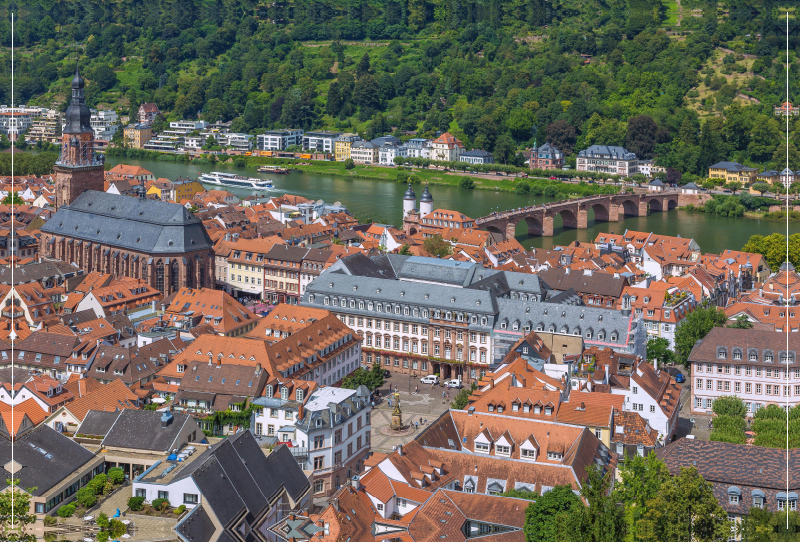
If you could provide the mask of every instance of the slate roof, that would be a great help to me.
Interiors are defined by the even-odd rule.
[[[748,172],[753,171],[757,171],[757,168],[753,168],[745,166],[743,164],[735,162],[722,161],[710,166],[710,169],[724,169],[728,171],[743,171]]]
[[[725,327],[716,327],[711,329],[703,340],[695,344],[688,358],[689,362],[708,362],[715,363],[722,358],[727,363],[737,364],[758,365],[769,367],[778,367],[786,363],[781,363],[780,353],[784,352],[786,345],[786,335],[781,335],[779,341],[774,330],[767,330],[729,328]],[[797,353],[800,348],[800,337],[791,333],[788,335],[789,347],[789,364],[794,365],[798,364]],[[771,362],[765,361],[767,353],[771,353],[774,358]],[[742,352],[738,360],[734,358],[734,351]],[[719,357],[719,349],[724,349],[724,358]],[[751,354],[755,354],[755,360],[750,359]]]
[[[68,278],[78,275],[83,275],[84,271],[68,263],[59,261],[48,261],[44,262],[32,263],[16,267],[14,270],[16,284],[21,284],[26,283],[59,277]],[[11,267],[7,266],[0,266],[0,284],[11,284]]]
[[[82,422],[76,431],[77,434],[96,436],[105,436],[119,416],[119,411],[103,411],[91,410],[86,413]]]
[[[65,478],[95,458],[94,454],[79,444],[44,424],[40,424],[34,429],[22,435],[14,441],[14,461],[22,465],[22,469],[15,473],[14,478],[19,478],[19,486],[23,488],[36,488],[31,492],[35,496],[40,496],[46,493]],[[7,465],[11,460],[12,442],[6,439],[0,439],[0,465]],[[7,485],[6,481],[12,477],[11,473],[0,467],[0,489],[5,489]]]
[[[41,228],[43,232],[150,254],[181,253],[211,249],[213,244],[200,220],[179,204],[93,191],[85,191],[72,204],[60,208],[53,217]]]
[[[254,542],[261,539],[253,535],[250,531],[259,527],[270,505],[284,490],[294,502],[299,502],[309,489],[309,481],[287,447],[280,446],[265,456],[250,430],[238,433],[214,446],[191,464],[185,474],[190,475],[203,495],[203,504],[197,507],[175,527],[176,533],[187,542],[217,542],[238,539],[230,535],[243,521],[247,523],[245,542]],[[209,528],[207,506],[222,526],[220,531]]]
[[[550,287],[556,290],[565,291],[571,288],[582,294],[593,294],[618,298],[622,295],[624,288],[629,282],[627,278],[609,273],[593,273],[589,275],[579,272],[569,272],[562,268],[549,268],[538,273],[539,278]]]
[[[172,414],[173,418],[166,428],[161,427],[162,412],[137,410],[121,410],[117,418],[103,439],[103,446],[168,452],[172,447],[185,424],[190,422],[191,415],[176,412]]]
[[[765,499],[765,508],[771,511],[777,511],[777,498],[780,493],[785,494],[787,486],[787,452],[782,449],[689,439],[682,438],[657,450],[657,456],[664,461],[673,476],[678,475],[681,467],[695,467],[703,478],[714,485],[714,492],[723,508],[728,512],[747,515],[753,503],[752,499],[754,490],[763,491]],[[797,493],[800,489],[800,451],[793,449],[788,452],[789,474],[788,485],[789,491]],[[732,486],[741,490],[741,497],[738,504],[728,503],[728,491]]]
[[[474,149],[461,154],[461,157],[475,157],[480,158],[491,157],[492,155],[491,153],[484,150],[478,149]]]
[[[610,157],[614,159],[631,160],[636,160],[636,155],[622,147],[618,146],[593,145],[588,148],[579,152],[577,156],[586,158],[599,157]]]

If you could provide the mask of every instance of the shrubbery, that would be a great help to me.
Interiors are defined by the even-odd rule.
[[[169,506],[169,499],[160,498],[152,501],[152,507],[157,510],[162,511],[166,510]]]
[[[57,513],[60,518],[66,518],[70,517],[75,513],[76,505],[72,503],[61,506]]]
[[[131,511],[139,511],[143,509],[144,503],[144,497],[132,497],[128,499],[127,504]]]

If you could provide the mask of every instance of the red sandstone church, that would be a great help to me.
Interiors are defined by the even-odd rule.
[[[95,153],[89,111],[84,98],[84,82],[77,69],[72,84],[72,100],[66,112],[66,124],[62,138],[61,154],[55,165],[57,213],[41,228],[40,253],[44,257],[74,263],[87,272],[98,271],[142,279],[165,295],[173,293],[183,287],[198,288],[214,286],[213,244],[200,220],[178,204],[106,193],[104,191],[103,156]]]

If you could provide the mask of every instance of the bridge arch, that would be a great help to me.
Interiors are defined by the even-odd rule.
[[[678,201],[676,197],[670,197],[666,199],[666,210],[672,210],[677,208],[678,206]]]
[[[543,233],[543,229],[542,224],[536,217],[532,216],[527,216],[519,222],[523,221],[526,223],[529,236],[541,236]]]
[[[562,220],[564,228],[578,228],[578,218],[575,212],[570,209],[561,209],[553,212],[554,219],[556,215],[561,215]]]
[[[499,239],[506,240],[506,233],[501,227],[497,225],[492,224],[487,226],[486,225],[486,230],[491,234],[494,239]]]
[[[648,200],[647,199],[647,203],[650,211],[655,212],[661,212],[664,210],[662,200],[658,198],[652,198]]]
[[[639,216],[639,207],[638,202],[631,199],[625,199],[620,203],[622,210],[626,216]]]
[[[600,222],[598,221],[607,222],[610,220],[610,216],[609,201],[599,202],[591,204],[590,208],[594,213],[594,218],[595,222]]]

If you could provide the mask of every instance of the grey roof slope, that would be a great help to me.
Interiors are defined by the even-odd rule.
[[[97,436],[105,436],[118,417],[120,411],[105,411],[89,410],[75,433],[79,434]]]
[[[203,504],[195,508],[176,528],[177,535],[188,542],[220,542],[234,538],[230,535],[244,520],[248,525],[244,539],[248,542],[258,540],[249,532],[256,528],[273,500],[284,490],[297,503],[309,489],[309,481],[286,446],[279,446],[266,457],[250,430],[236,434],[208,450],[195,462],[190,474],[203,496]],[[221,532],[215,536],[213,528],[209,529],[205,507],[209,507],[223,527]]]
[[[13,475],[19,479],[19,486],[23,488],[35,488],[32,493],[35,496],[43,495],[65,478],[96,457],[95,454],[45,424],[41,424],[17,439],[14,443],[5,439],[0,439],[0,465],[5,465],[11,461],[12,444],[14,448],[14,460],[24,467]],[[11,473],[0,467],[1,489],[5,489],[7,485],[6,481],[12,477]]]
[[[634,337],[639,326],[638,322],[629,315],[625,315],[620,311],[611,309],[559,304],[528,302],[499,298],[497,302],[499,311],[495,325],[495,329],[503,329],[501,324],[506,323],[506,329],[513,329],[513,324],[517,323],[520,331],[529,325],[531,330],[536,330],[540,324],[543,331],[548,332],[551,326],[559,333],[563,332],[585,337],[588,331],[592,331],[592,339],[585,339],[586,344],[600,343],[622,349]],[[617,332],[617,340],[612,342],[611,337],[612,332]],[[602,331],[606,335],[601,341],[597,335]],[[636,351],[635,346],[631,343],[630,347]]]
[[[62,261],[47,261],[32,263],[16,267],[14,271],[15,284],[21,284],[59,277],[68,278],[78,275],[83,275],[84,273],[82,269]],[[11,267],[7,266],[0,266],[0,284],[11,284]]]
[[[563,268],[549,268],[539,272],[538,276],[551,287],[556,290],[565,291],[571,288],[582,294],[594,294],[619,298],[630,281],[626,277],[619,275],[598,272],[588,275],[581,272],[570,272]]]
[[[121,411],[115,422],[109,430],[101,443],[106,446],[168,452],[175,441],[184,425],[192,418],[189,414],[177,413],[172,414],[173,418],[166,428],[161,428],[161,420],[162,412],[126,409]]]
[[[68,206],[61,207],[53,217],[41,228],[41,232],[70,237],[129,250],[154,254],[179,253],[211,249],[213,244],[202,222],[181,205],[162,201],[131,197],[95,191],[86,191]]]
[[[609,156],[613,158],[627,160],[636,159],[636,155],[624,148],[619,146],[593,145],[588,148],[579,152],[578,157],[600,157]]]

